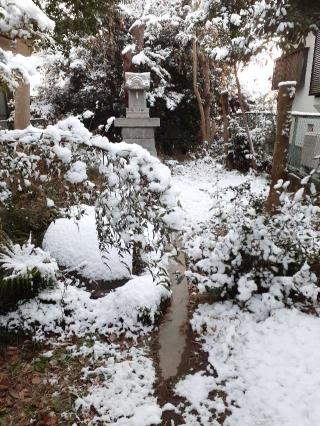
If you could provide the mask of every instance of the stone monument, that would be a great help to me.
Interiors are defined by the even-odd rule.
[[[160,127],[160,118],[150,118],[149,113],[149,108],[147,108],[146,93],[150,88],[150,73],[141,73],[125,72],[125,86],[128,91],[128,108],[126,108],[126,118],[117,118],[114,123],[115,127],[120,127],[123,140],[128,143],[135,143],[148,150],[151,154],[156,156],[157,154],[154,135],[155,128]]]

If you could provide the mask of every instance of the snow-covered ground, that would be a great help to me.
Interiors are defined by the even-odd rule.
[[[184,398],[186,402],[178,407],[188,426],[198,425],[209,426],[221,424],[226,409],[232,412],[222,422],[227,426],[312,426],[319,423],[320,413],[318,398],[320,391],[320,318],[292,309],[274,309],[269,317],[263,320],[252,314],[245,312],[230,302],[200,305],[191,321],[193,329],[198,333],[203,344],[203,348],[209,355],[209,363],[207,370],[187,375],[178,382],[175,388],[176,395]],[[214,193],[223,191],[224,206],[232,214],[232,187],[242,184],[246,181],[250,182],[251,190],[256,195],[267,194],[268,187],[264,178],[252,176],[244,176],[234,172],[228,172],[209,161],[201,160],[177,166],[174,178],[174,185],[181,195],[181,201],[187,215],[186,230],[191,226],[210,218],[210,209],[214,204]]]
[[[185,402],[176,407],[166,404],[182,414],[187,426],[214,426],[222,423],[227,426],[313,426],[319,424],[320,362],[320,319],[293,309],[274,309],[268,317],[261,318],[242,310],[231,302],[200,305],[194,314],[191,323],[209,356],[209,363],[206,369],[182,377],[175,386],[175,393]],[[171,295],[164,287],[155,285],[150,275],[132,278],[123,286],[95,301],[85,288],[63,281],[55,289],[42,292],[37,298],[21,304],[18,310],[0,318],[0,324],[15,328],[23,325],[25,330],[35,332],[38,340],[45,340],[47,333],[55,333],[61,340],[74,336],[94,336],[94,344],[70,347],[71,355],[84,357],[86,362],[82,372],[87,388],[75,401],[74,409],[81,420],[79,424],[102,424],[134,426],[147,426],[161,423],[162,408],[158,404],[154,390],[156,375],[154,364],[148,352],[148,345],[139,343],[138,335],[147,335],[153,328],[162,301]],[[207,159],[175,165],[172,182],[187,216],[184,225],[185,232],[194,225],[208,221],[216,192],[222,193],[226,209],[232,213],[233,187],[247,182],[256,195],[266,195],[268,188],[265,178],[225,171],[221,166]],[[114,279],[126,277],[117,253],[112,251],[110,269],[105,266],[99,252],[93,210],[89,208],[87,214],[76,224],[73,219],[60,219],[50,226],[44,240],[44,248],[64,267],[77,270],[90,279]],[[124,331],[132,338],[130,345],[106,342],[104,336],[118,336]],[[225,417],[226,410],[232,414]]]
[[[75,404],[75,411],[81,415],[83,424],[104,424],[122,426],[139,426],[157,424],[161,422],[162,411],[154,395],[155,370],[152,362],[143,349],[133,347],[121,350],[118,345],[97,341],[91,346],[83,345],[80,349],[70,348],[71,356],[86,356],[86,365],[82,371],[84,380],[89,381],[88,393],[76,399]],[[91,416],[93,407],[95,415]]]
[[[218,375],[212,388],[220,390],[226,394],[227,407],[233,413],[226,420],[225,425],[236,426],[240,425],[247,426],[257,425],[274,426],[311,426],[319,423],[320,409],[318,401],[320,388],[320,319],[293,309],[277,309],[266,320],[258,322],[253,314],[245,313],[230,303],[220,303],[213,305],[201,305],[192,318],[192,326],[203,338],[203,347],[209,354],[209,361]],[[193,383],[191,379],[189,382],[184,381],[184,392],[194,405],[197,401],[198,395],[192,393]],[[181,393],[181,382],[176,389]],[[204,421],[203,424],[212,424]]]
[[[203,222],[209,219],[211,215],[210,210],[214,204],[214,196],[217,191],[224,193],[224,197],[226,201],[231,199],[233,194],[232,187],[240,185],[246,182],[250,183],[252,192],[257,195],[263,193],[267,190],[266,181],[263,177],[259,177],[252,175],[244,175],[235,171],[226,171],[221,165],[214,162],[210,157],[180,164],[175,166],[173,174],[173,185],[175,189],[179,194],[179,198],[186,215],[186,226],[194,225],[199,222]]]

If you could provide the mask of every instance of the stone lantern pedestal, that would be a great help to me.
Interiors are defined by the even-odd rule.
[[[154,135],[155,128],[160,127],[160,118],[150,118],[149,113],[149,108],[147,108],[146,93],[150,88],[150,73],[137,73],[125,72],[125,85],[128,91],[128,107],[126,110],[126,118],[117,118],[114,123],[115,127],[120,127],[123,140],[128,143],[135,143],[148,150],[151,154],[156,156],[157,154]]]

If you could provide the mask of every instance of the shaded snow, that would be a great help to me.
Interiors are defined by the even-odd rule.
[[[111,249],[107,255],[107,258],[103,260],[100,252],[96,227],[94,207],[86,207],[86,214],[77,222],[75,218],[67,219],[58,219],[50,225],[44,237],[43,244],[44,249],[50,253],[57,261],[60,265],[79,272],[86,278],[94,280],[118,280],[131,277],[127,267],[121,261],[125,262],[131,269],[131,259],[128,255],[122,259],[119,255],[117,249]]]

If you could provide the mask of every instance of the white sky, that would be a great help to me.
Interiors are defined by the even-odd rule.
[[[279,49],[274,49],[270,52],[264,52],[260,54],[241,72],[240,76],[240,80],[243,85],[245,91],[250,93],[250,97],[257,97],[271,92],[271,84],[274,64],[274,60],[282,55]]]

